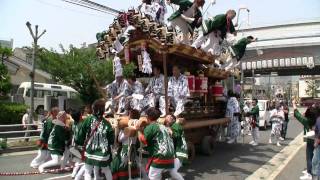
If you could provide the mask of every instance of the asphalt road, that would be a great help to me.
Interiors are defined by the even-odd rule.
[[[258,146],[254,147],[248,144],[251,140],[251,136],[246,136],[242,144],[242,138],[239,139],[237,144],[230,145],[223,142],[217,143],[214,155],[210,156],[206,156],[199,154],[197,154],[195,159],[192,164],[182,168],[182,172],[186,180],[236,180],[241,180],[246,178],[268,161],[300,133],[302,132],[302,126],[292,117],[288,126],[288,134],[287,138],[283,143],[283,147],[278,147],[275,145],[268,144],[268,141],[270,133],[270,129],[264,131],[260,131],[260,143]],[[35,154],[30,155],[9,156],[1,157],[0,155],[0,172],[15,172],[36,171],[28,166]],[[61,174],[47,174],[43,175],[24,176],[8,177],[0,176],[1,180],[22,179],[26,180],[30,179],[34,180],[39,179],[43,179],[57,176],[61,176]],[[300,175],[300,169],[304,168],[300,166],[299,173],[293,178],[291,175],[289,179],[297,179]],[[290,172],[286,167],[281,174],[286,174]],[[280,180],[286,180],[286,175],[280,177],[285,177]],[[72,179],[70,178],[62,178],[65,179]]]

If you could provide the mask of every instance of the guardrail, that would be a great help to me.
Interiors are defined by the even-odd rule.
[[[18,124],[0,125],[0,127],[1,129],[6,128],[18,127],[31,126],[37,126],[37,129],[35,130],[14,130],[8,131],[4,130],[0,131],[0,136],[1,138],[5,138],[8,140],[14,140],[27,139],[39,137],[39,135],[35,135],[31,136],[30,133],[40,133],[42,128],[42,123],[38,123],[40,124]],[[14,136],[16,137],[8,137],[8,135]],[[29,135],[27,134],[26,136],[26,133],[29,133]]]

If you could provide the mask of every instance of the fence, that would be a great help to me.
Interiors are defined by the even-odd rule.
[[[8,140],[16,140],[33,138],[38,137],[41,131],[42,126],[40,125],[43,123],[38,123],[40,124],[24,124],[26,125],[20,124],[1,125],[0,126],[0,138],[5,138]],[[30,126],[28,127],[37,126],[37,129],[35,130],[18,130],[25,126]]]

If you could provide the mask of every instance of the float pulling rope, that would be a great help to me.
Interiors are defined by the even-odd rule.
[[[47,170],[42,173],[38,172],[40,171],[28,172],[0,172],[0,176],[18,176],[33,175],[37,175],[49,173],[55,174],[64,172],[68,172],[72,171],[73,167],[73,166],[69,167],[68,167],[61,169],[62,168],[52,169]]]

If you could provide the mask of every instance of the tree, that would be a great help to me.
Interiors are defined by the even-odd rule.
[[[318,97],[317,91],[318,85],[317,85],[315,80],[307,80],[306,83],[307,83],[307,87],[305,91],[307,92],[305,93],[313,98]]]
[[[63,46],[60,46],[62,53],[62,55],[53,50],[49,50],[43,49],[39,53],[39,58],[37,63],[39,68],[51,74],[54,81],[70,86],[77,90],[80,94],[80,98],[86,103],[91,103],[98,98],[102,96],[99,93],[98,88],[102,87],[110,83],[114,80],[113,69],[113,64],[111,60],[99,60],[96,55],[95,49],[91,48],[76,48],[71,45],[67,51]],[[95,77],[99,83],[99,87],[97,87],[94,81],[93,77]]]
[[[5,96],[9,93],[11,89],[10,76],[8,72],[8,71],[7,67],[3,64],[0,64],[0,97]]]
[[[0,44],[0,50],[1,60],[2,64],[4,64],[4,60],[13,54],[12,49],[7,47],[2,47]]]

